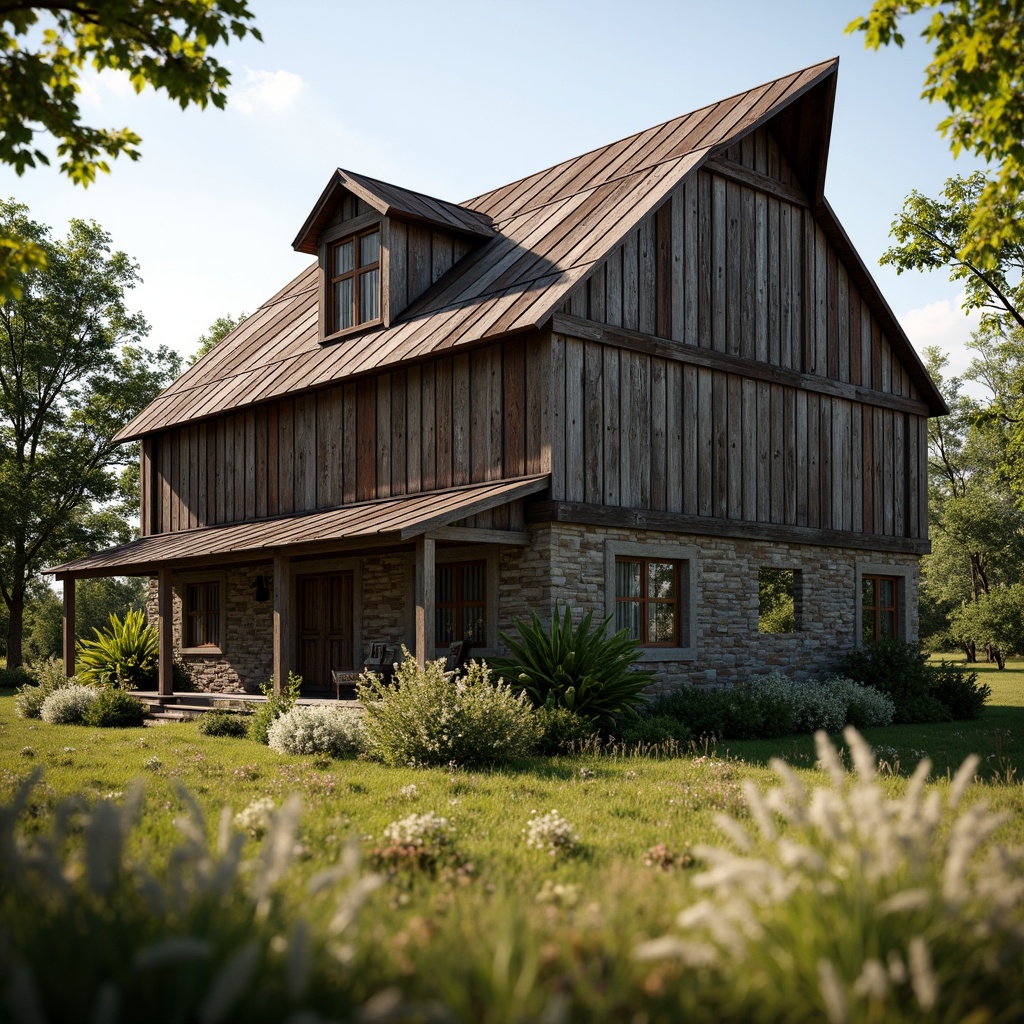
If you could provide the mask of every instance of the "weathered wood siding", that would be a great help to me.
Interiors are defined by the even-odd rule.
[[[142,518],[146,532],[166,532],[329,507],[396,495],[546,472],[550,455],[547,443],[549,339],[515,339],[175,429],[144,439],[143,467],[149,467]]]
[[[785,160],[766,128],[734,145],[717,164],[752,171],[752,179],[779,190],[774,194],[705,169],[692,177],[634,231],[577,287],[563,311],[607,324],[915,399],[918,393],[813,216]]]
[[[926,407],[814,217],[769,132],[761,130],[724,153],[724,174],[701,170],[640,224],[571,296],[552,350],[552,499],[663,511],[720,519],[919,539],[926,538]],[[757,187],[736,180],[749,170]],[[586,320],[609,326],[607,330],[589,330]]]

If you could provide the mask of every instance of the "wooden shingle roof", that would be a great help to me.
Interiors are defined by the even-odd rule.
[[[508,333],[542,327],[577,283],[685,178],[707,159],[813,92],[819,116],[826,121],[814,135],[827,146],[837,60],[830,60],[778,79],[562,163],[456,206],[431,199],[433,216],[450,218],[448,224],[494,231],[492,236],[459,262],[388,327],[322,345],[318,333],[318,275],[316,265],[306,269],[175,382],[116,436],[120,441],[326,384]],[[332,187],[346,182],[378,210],[385,206],[411,216],[430,198],[340,170],[308,221],[296,242],[306,239]],[[824,150],[820,143],[805,155],[806,187],[815,194],[823,177]]]

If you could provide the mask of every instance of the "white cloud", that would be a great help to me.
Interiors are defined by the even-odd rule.
[[[972,332],[978,328],[979,314],[977,310],[971,310],[966,316],[961,304],[965,294],[961,293],[952,301],[945,299],[908,311],[899,317],[899,321],[919,354],[927,347],[933,345],[938,347],[948,355],[949,362],[946,375],[962,375],[973,355],[966,347]]]
[[[294,106],[298,98],[307,86],[300,75],[284,70],[270,71],[245,68],[246,79],[242,86],[232,92],[230,107],[248,116],[265,113],[279,114]]]

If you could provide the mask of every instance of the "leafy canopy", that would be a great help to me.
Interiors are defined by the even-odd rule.
[[[901,20],[923,11],[933,12],[920,34],[933,49],[933,58],[926,68],[922,98],[945,104],[950,113],[937,126],[956,156],[968,152],[993,166],[993,177],[982,185],[971,213],[963,251],[982,267],[996,266],[1001,246],[1024,240],[1024,226],[1018,218],[1005,216],[1007,208],[1016,209],[1024,186],[1024,66],[1024,0],[875,0],[867,16],[852,20],[845,31],[864,33],[865,46],[874,49],[893,43],[901,47],[906,40],[900,29]]]
[[[24,205],[0,200],[0,233],[30,238],[46,255],[46,266],[23,277],[22,296],[0,304],[0,593],[10,613],[7,652],[9,664],[20,664],[25,589],[43,566],[131,536],[127,521],[137,513],[137,447],[114,445],[114,434],[180,372],[180,358],[165,347],[153,352],[141,345],[149,327],[143,317],[127,308],[124,293],[138,282],[137,266],[125,253],[111,251],[111,239],[97,224],[73,220],[66,239],[54,241],[48,228],[31,220]]]
[[[250,35],[261,40],[246,0],[56,0],[44,4],[2,0],[0,7],[0,162],[12,166],[19,176],[28,168],[51,163],[43,139],[55,140],[61,171],[75,183],[86,186],[95,180],[97,172],[109,173],[108,160],[123,155],[138,160],[140,137],[128,128],[101,128],[83,124],[79,100],[82,73],[115,70],[127,71],[136,93],[148,86],[164,92],[184,109],[191,105],[225,107],[230,74],[211,54],[211,47]],[[31,239],[0,233],[0,297],[20,295],[19,275],[40,265],[45,255]]]

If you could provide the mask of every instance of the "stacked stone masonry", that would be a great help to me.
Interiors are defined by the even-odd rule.
[[[725,685],[777,669],[798,680],[835,673],[840,654],[856,645],[859,596],[857,570],[890,571],[905,578],[906,637],[917,637],[918,559],[914,556],[862,551],[858,549],[725,539],[567,524],[550,523],[532,526],[529,547],[488,547],[489,567],[497,570],[495,635],[487,638],[491,650],[503,650],[496,632],[509,630],[516,618],[527,619],[533,609],[545,619],[556,602],[580,614],[592,610],[596,622],[606,616],[605,542],[688,545],[695,549],[693,571],[694,637],[688,660],[649,662],[658,677],[652,691],[667,692],[685,685]],[[257,573],[272,577],[271,565],[225,571],[226,619],[222,654],[183,654],[183,659],[198,689],[220,692],[256,692],[271,674],[273,624],[272,601],[257,602],[253,582]],[[374,639],[414,648],[413,555],[409,552],[363,557],[355,601],[357,651],[364,660]],[[763,566],[797,570],[800,592],[797,630],[788,634],[758,633],[758,572]],[[181,651],[181,581],[175,579],[174,608],[175,651]],[[151,621],[155,621],[156,587],[152,582],[148,604]],[[316,563],[307,564],[303,571],[316,571]]]

